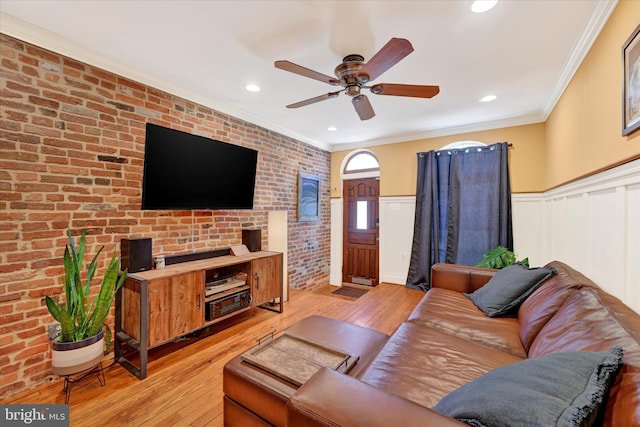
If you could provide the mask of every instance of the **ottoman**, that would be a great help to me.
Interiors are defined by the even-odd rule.
[[[223,371],[224,413],[224,423],[225,427],[285,426],[285,406],[290,396],[297,390],[295,386],[263,370],[243,361],[240,354],[226,364]],[[355,376],[367,365],[389,338],[386,334],[367,328],[321,316],[310,316],[289,327],[286,331],[298,337],[329,347],[342,350],[359,358],[358,362],[349,372],[349,376]]]

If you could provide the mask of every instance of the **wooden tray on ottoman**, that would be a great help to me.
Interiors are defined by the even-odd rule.
[[[242,360],[298,387],[302,385],[322,367],[327,367],[342,373],[347,374],[360,358],[340,350],[334,349],[285,332],[284,334],[252,349],[242,354]]]

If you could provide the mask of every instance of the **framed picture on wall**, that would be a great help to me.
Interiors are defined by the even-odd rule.
[[[640,25],[639,25],[625,43],[622,48],[623,66],[623,128],[622,132],[623,136],[628,135],[640,128]]]
[[[298,221],[301,222],[320,221],[320,198],[321,176],[304,173],[299,173],[298,182]]]

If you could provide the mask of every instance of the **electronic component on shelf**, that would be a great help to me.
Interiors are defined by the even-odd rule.
[[[220,279],[215,280],[210,282],[206,284],[206,290],[205,295],[208,297],[227,290],[246,285],[247,275],[246,273],[238,273],[238,274]]]
[[[247,307],[251,306],[251,295],[250,290],[246,289],[237,292],[206,303],[205,318],[207,321],[211,321]]]

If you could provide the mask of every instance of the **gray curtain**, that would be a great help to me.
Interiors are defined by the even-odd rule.
[[[433,264],[443,262],[470,265],[478,263],[486,251],[500,245],[513,250],[511,195],[508,164],[508,143],[500,143],[485,147],[472,147],[467,149],[418,153],[418,172],[416,194],[416,207],[412,253],[406,287],[427,291],[430,287],[430,269]]]

